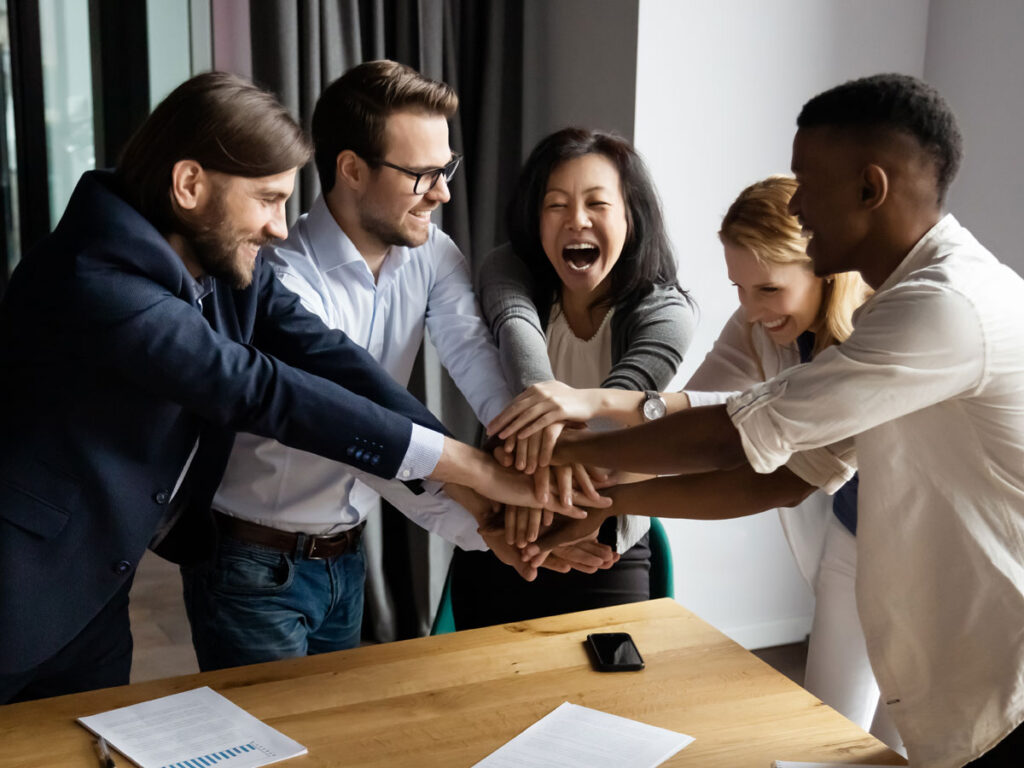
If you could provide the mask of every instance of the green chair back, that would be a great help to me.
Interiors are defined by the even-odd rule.
[[[651,599],[666,597],[674,598],[674,575],[673,562],[670,544],[665,528],[659,518],[651,517],[650,522],[651,526],[649,540],[651,552],[650,587],[650,595]]]

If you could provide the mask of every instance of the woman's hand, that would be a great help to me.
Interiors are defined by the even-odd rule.
[[[487,427],[488,435],[498,434],[501,439],[506,439],[514,435],[521,439],[527,438],[544,428],[558,422],[584,422],[599,415],[602,389],[575,389],[555,380],[532,385],[514,399]]]

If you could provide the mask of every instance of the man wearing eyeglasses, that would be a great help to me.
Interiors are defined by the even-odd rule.
[[[426,327],[444,365],[482,423],[488,423],[511,399],[491,337],[480,317],[465,260],[451,239],[431,223],[431,213],[450,198],[448,184],[460,162],[449,146],[448,124],[459,104],[452,89],[391,60],[358,65],[329,86],[318,100],[311,126],[322,193],[284,241],[261,252],[283,284],[297,294],[306,308],[368,350],[401,385],[407,385]],[[186,600],[200,667],[210,669],[343,649],[359,645],[366,565],[359,539],[368,509],[377,502],[371,484],[417,523],[467,549],[485,549],[475,523],[464,514],[448,514],[454,506],[446,496],[426,490],[411,500],[389,497],[394,490],[345,466],[255,435],[239,435],[213,507],[223,536],[216,562],[183,570]]]

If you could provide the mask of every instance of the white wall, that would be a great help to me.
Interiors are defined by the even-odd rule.
[[[662,197],[672,239],[680,259],[680,279],[701,305],[700,327],[681,373],[681,382],[697,367],[737,302],[727,277],[716,233],[725,210],[743,186],[769,174],[788,171],[795,120],[802,104],[814,94],[848,79],[884,71],[899,71],[918,76],[924,74],[928,0],[774,0],[770,3],[753,0],[639,0],[634,142],[649,164]],[[813,598],[797,572],[774,512],[728,522],[666,521],[675,554],[677,600],[750,648],[802,639],[809,626]]]
[[[924,74],[926,79],[940,90],[955,111],[965,139],[965,160],[958,178],[953,184],[948,202],[950,210],[1000,259],[1024,275],[1024,151],[1021,146],[1024,113],[1024,3],[1019,0],[932,0],[929,17],[928,40]]]

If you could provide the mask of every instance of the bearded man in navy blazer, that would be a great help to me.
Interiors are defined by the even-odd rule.
[[[83,175],[58,226],[18,265],[0,308],[0,644],[0,703],[128,683],[131,652],[127,596],[136,565],[148,545],[177,562],[198,561],[211,551],[215,533],[208,512],[236,431],[253,432],[354,466],[377,476],[410,481],[426,477],[470,487],[500,502],[536,506],[531,478],[502,468],[481,452],[444,436],[441,424],[360,347],[307,312],[257,255],[261,245],[286,236],[284,204],[292,191],[297,168],[308,161],[311,147],[298,125],[271,95],[232,75],[208,72],[185,82],[161,103],[129,142],[115,172],[93,171]]]

